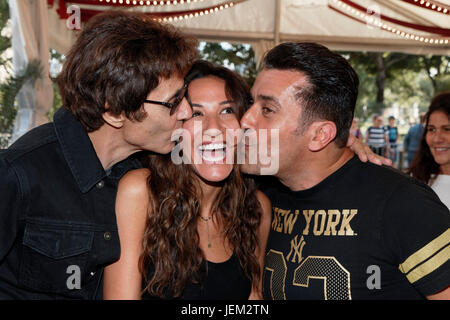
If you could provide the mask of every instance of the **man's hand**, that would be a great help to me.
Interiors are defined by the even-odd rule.
[[[362,162],[366,162],[369,161],[375,164],[380,165],[384,164],[385,165],[392,166],[392,161],[389,159],[375,154],[365,143],[358,139],[352,134],[350,134],[347,142],[347,146],[357,155]]]

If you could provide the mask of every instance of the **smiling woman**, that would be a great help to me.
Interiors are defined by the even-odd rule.
[[[224,161],[226,156],[234,160],[237,139],[225,140],[226,130],[240,130],[239,120],[251,101],[248,87],[242,78],[224,67],[219,67],[203,61],[197,61],[186,78],[188,85],[186,99],[192,108],[192,117],[184,122],[181,142],[191,147],[183,149],[183,156],[190,159],[178,164],[171,161],[171,155],[150,155],[143,161],[146,168],[132,171],[125,175],[120,182],[117,196],[116,209],[121,247],[120,260],[105,269],[104,297],[108,299],[146,299],[169,298],[194,299],[238,299],[261,298],[262,290],[261,276],[263,265],[265,246],[269,229],[271,214],[270,201],[257,189],[253,180],[242,175],[235,161]],[[147,99],[158,101],[155,96]]]
[[[191,157],[199,159],[192,159],[194,172],[200,177],[209,181],[222,181],[230,174],[234,166],[234,161],[224,161],[228,150],[228,157],[234,157],[235,142],[228,139],[227,145],[226,136],[226,131],[231,130],[235,131],[240,129],[239,121],[236,115],[237,109],[235,103],[226,96],[225,89],[225,81],[215,76],[206,76],[206,77],[193,80],[189,86],[188,99],[193,109],[193,117],[184,123],[183,128],[188,132],[191,139]],[[196,127],[201,129],[195,131]]]
[[[420,148],[412,164],[410,171],[413,176],[430,185],[433,190],[438,194],[442,202],[450,209],[450,92],[445,92],[435,97],[432,101],[426,116],[426,129],[422,138]]]

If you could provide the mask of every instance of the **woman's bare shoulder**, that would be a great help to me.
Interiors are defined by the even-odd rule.
[[[148,205],[150,200],[149,195],[150,197],[148,182],[150,175],[150,170],[146,169],[137,169],[128,172],[123,176],[119,182],[116,200],[116,214],[119,215],[125,214],[128,216],[133,212],[142,212],[142,214],[146,216],[149,208]]]
[[[138,169],[132,170],[128,172],[120,179],[118,187],[118,196],[123,195],[130,197],[148,197],[148,180],[151,174],[150,170],[145,168]]]

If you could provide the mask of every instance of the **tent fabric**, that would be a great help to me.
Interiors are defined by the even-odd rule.
[[[76,5],[80,7],[83,22],[101,11],[120,9],[142,11],[159,19],[165,18],[169,22],[189,33],[196,35],[200,40],[213,41],[244,42],[257,46],[262,43],[274,45],[286,41],[313,41],[321,43],[334,50],[359,51],[394,51],[415,54],[429,54],[450,55],[450,0],[430,0],[310,0],[238,0],[234,1],[220,0],[194,0],[160,1],[134,1],[121,0],[122,4],[117,0],[82,0],[64,1],[60,0],[48,10],[59,10],[60,6]],[[65,18],[63,9],[59,18]],[[208,14],[200,14],[208,8]],[[62,27],[65,22],[59,22]],[[442,8],[438,13],[437,8]]]
[[[47,4],[43,1],[23,0],[10,0],[10,13],[13,36],[12,40],[13,56],[13,66],[15,74],[19,74],[25,70],[29,62],[33,60],[39,60],[42,68],[42,78],[37,80],[33,87],[28,81],[23,85],[17,96],[18,106],[18,113],[15,120],[11,142],[15,141],[19,137],[30,129],[41,124],[48,122],[47,114],[52,106],[53,98],[53,89],[51,81],[49,77],[49,57],[48,24],[47,16],[48,12]]]

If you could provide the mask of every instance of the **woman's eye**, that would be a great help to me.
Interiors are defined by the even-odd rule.
[[[203,114],[199,111],[193,111],[192,113],[192,117],[195,117],[200,116]]]
[[[229,107],[224,109],[220,112],[223,114],[234,114],[235,112],[232,107]]]
[[[434,132],[437,130],[433,127],[428,127],[427,130],[427,132]]]

